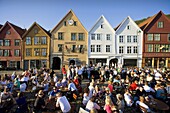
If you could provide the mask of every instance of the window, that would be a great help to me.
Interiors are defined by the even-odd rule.
[[[20,40],[15,40],[15,46],[19,46],[20,44]]]
[[[3,40],[0,40],[0,46],[3,46]]]
[[[156,52],[160,52],[160,45],[158,44],[153,45],[156,47],[154,47],[155,51]]]
[[[47,37],[43,36],[42,38],[41,36],[41,43],[42,45],[46,45],[47,43]]]
[[[31,45],[31,37],[26,37],[26,45]]]
[[[8,35],[12,34],[11,33],[9,30],[5,33]]]
[[[147,37],[148,42],[149,41],[153,41],[153,34],[148,34]]]
[[[134,46],[133,49],[133,53],[138,53],[138,51],[137,46]]]
[[[97,34],[97,40],[101,40],[101,34]]]
[[[74,26],[77,26],[77,22],[75,20],[74,22]]]
[[[158,22],[158,26],[157,27],[159,28],[163,28],[163,22]]]
[[[131,53],[131,46],[127,46],[127,53]]]
[[[153,45],[152,44],[148,44],[148,52],[153,52]]]
[[[168,41],[170,41],[170,32],[168,35]]]
[[[110,52],[110,45],[106,45],[106,52]]]
[[[26,51],[26,56],[32,56],[32,48],[27,48]]]
[[[101,28],[103,28],[103,24],[101,24]]]
[[[34,37],[34,45],[35,45],[39,44],[40,40],[39,41],[39,37]]]
[[[40,49],[39,48],[35,48],[34,51],[34,56],[40,56]]]
[[[76,45],[72,45],[72,52],[76,52]]]
[[[37,34],[38,33],[38,29],[34,29],[34,33]]]
[[[160,41],[160,34],[154,34],[154,40],[156,41]]]
[[[84,39],[84,33],[79,33],[78,36],[79,41],[83,41]]]
[[[95,52],[95,45],[91,45],[91,52]]]
[[[42,56],[47,56],[47,49],[46,48],[42,48],[41,50],[42,54],[41,52]]]
[[[95,34],[91,34],[91,40],[95,40]]]
[[[130,30],[130,25],[128,25],[127,28],[127,30]]]
[[[58,44],[58,52],[62,52],[63,45],[62,44]]]
[[[14,50],[14,56],[20,56],[20,50]]]
[[[131,36],[127,36],[127,42],[130,43],[131,41]]]
[[[58,34],[58,40],[64,40],[63,34],[64,33],[60,32]]]
[[[4,40],[4,46],[10,46],[10,40]]]
[[[124,36],[119,36],[119,43],[123,43],[123,40]]]
[[[9,64],[10,67],[16,67],[16,61],[10,61]]]
[[[124,51],[124,47],[123,46],[119,46],[119,53],[124,53],[123,49]]]
[[[9,56],[9,50],[4,50],[4,56]]]
[[[137,36],[133,36],[133,41],[134,43],[139,42],[137,40]]]
[[[106,40],[111,40],[111,35],[110,34],[106,34]]]
[[[64,26],[68,25],[66,23],[68,22],[64,21]]]
[[[83,45],[79,45],[79,53],[85,52],[83,50]]]
[[[0,50],[0,56],[3,56],[3,50]]]
[[[76,33],[71,33],[71,40],[74,41],[76,40]]]
[[[101,52],[101,45],[96,45],[96,52]]]

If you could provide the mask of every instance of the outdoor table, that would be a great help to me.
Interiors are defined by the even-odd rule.
[[[153,99],[153,100],[150,101],[152,102],[146,102],[146,103],[149,107],[159,111],[164,111],[169,110],[169,106],[165,103],[157,99]]]

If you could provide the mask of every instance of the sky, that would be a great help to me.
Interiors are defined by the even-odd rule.
[[[34,23],[32,22],[36,22],[40,25],[45,29],[48,30],[52,30],[59,22],[69,11],[71,8],[83,25],[87,30],[88,31],[91,29],[101,15],[104,15],[109,22],[112,26],[114,28],[119,24],[128,16],[130,16],[133,20],[137,20],[151,16],[152,16],[157,13],[161,10],[166,14],[170,14],[170,0],[0,0],[0,24],[5,24],[6,20],[22,28],[30,29],[28,28]]]

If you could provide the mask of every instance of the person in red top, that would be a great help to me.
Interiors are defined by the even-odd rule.
[[[66,70],[65,65],[63,65],[62,70],[63,77],[66,76],[67,71]]]
[[[139,82],[136,80],[130,85],[129,90],[133,91],[134,89],[135,91],[138,86],[137,84]]]
[[[113,85],[111,81],[108,81],[108,87],[110,90],[110,92],[113,92]]]

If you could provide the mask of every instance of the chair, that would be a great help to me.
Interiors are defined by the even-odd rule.
[[[81,107],[80,106],[79,113],[90,113],[84,109]]]

